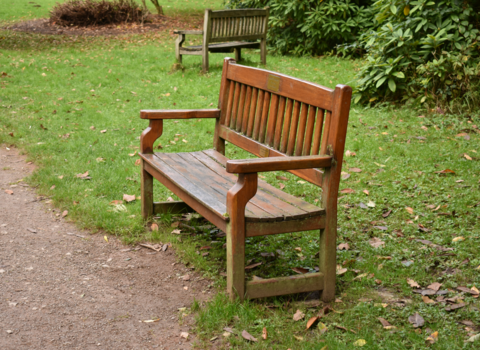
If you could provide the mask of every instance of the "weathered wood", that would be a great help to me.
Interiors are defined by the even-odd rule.
[[[324,287],[324,277],[322,273],[308,273],[306,274],[296,275],[285,277],[281,277],[251,281],[247,282],[246,293],[246,298],[249,299],[260,298],[264,297],[313,291],[322,290]]]
[[[205,10],[203,30],[175,30],[174,33],[179,35],[175,45],[175,51],[177,62],[182,62],[182,55],[202,55],[202,68],[203,72],[208,72],[209,68],[209,52],[230,52],[235,51],[235,57],[237,61],[241,61],[241,48],[260,48],[261,63],[266,65],[266,39],[267,35],[269,10],[267,9],[245,9],[214,11],[210,9]],[[193,35],[203,34],[203,40],[201,45],[183,47],[186,34]],[[257,17],[262,24],[257,30],[252,30]]]
[[[212,118],[219,118],[221,110],[217,109],[205,109],[201,110],[140,110],[140,117],[143,119],[173,119]]]
[[[146,119],[151,118],[150,125],[141,136],[142,180],[142,216],[147,219],[155,212],[194,210],[227,233],[227,288],[231,298],[255,298],[317,290],[321,291],[322,300],[329,302],[335,296],[336,258],[337,202],[351,95],[351,88],[339,84],[334,91],[320,86],[272,72],[239,66],[231,59],[224,60],[218,110],[200,111],[147,111],[142,114]],[[320,230],[320,251],[319,272],[296,276],[276,278],[245,283],[245,238],[265,235]],[[175,154],[161,153],[153,154],[153,144],[163,131],[163,119],[212,117],[216,119],[214,142],[215,150]],[[289,194],[257,178],[258,172],[285,170],[322,188],[321,208]],[[263,17],[237,17],[232,21],[223,18],[213,22],[212,36],[247,34],[264,25]],[[153,204],[153,175],[184,202]],[[226,141],[262,158],[253,159],[231,160],[224,156]]]
[[[291,170],[317,168],[325,168],[331,166],[332,156],[297,156],[295,157],[274,157],[250,159],[232,160],[227,161],[226,171],[230,173],[242,173],[265,172],[272,171]]]
[[[247,202],[257,193],[257,174],[240,174],[236,185],[227,192],[227,208],[230,220],[227,226],[227,290],[232,300],[238,297],[240,300],[244,300],[245,290],[245,209]]]
[[[153,205],[153,214],[174,214],[191,213],[195,211],[188,205],[184,202],[180,201],[174,201],[172,202],[154,202]]]

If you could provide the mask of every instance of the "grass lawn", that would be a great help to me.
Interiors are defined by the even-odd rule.
[[[202,342],[197,348],[204,349],[210,346],[261,349],[351,349],[365,342],[364,349],[422,349],[427,347],[427,337],[438,330],[438,340],[431,347],[437,349],[476,349],[480,341],[464,342],[480,330],[480,306],[475,294],[458,291],[458,287],[480,287],[478,247],[480,243],[479,148],[479,116],[443,116],[401,107],[366,108],[358,105],[352,106],[346,148],[349,152],[343,165],[344,175],[339,202],[338,244],[348,244],[347,249],[339,250],[337,261],[342,274],[338,276],[336,302],[331,304],[333,310],[307,331],[305,323],[322,309],[322,305],[290,296],[241,303],[229,303],[224,294],[225,251],[222,246],[226,239],[216,237],[217,231],[206,229],[195,235],[171,235],[173,217],[159,218],[160,231],[148,231],[140,216],[140,204],[137,200],[122,207],[109,204],[126,194],[140,196],[140,169],[136,164],[140,133],[148,125],[139,118],[139,109],[168,108],[210,108],[217,105],[222,54],[211,54],[210,73],[200,75],[201,57],[184,57],[184,70],[170,71],[174,61],[174,38],[166,32],[117,37],[78,37],[48,36],[0,31],[0,143],[22,147],[39,169],[28,181],[55,203],[58,213],[68,209],[68,218],[80,226],[117,235],[127,243],[149,240],[173,243],[181,259],[211,278],[219,293],[210,304],[191,306],[197,314],[197,333]],[[295,274],[291,268],[302,267],[313,271],[317,264],[318,231],[248,239],[247,261],[263,264],[248,272],[248,278]],[[329,57],[322,58],[269,56],[266,68],[332,87],[339,83],[350,83],[361,62]],[[181,152],[211,148],[214,123],[208,120],[166,121],[161,140],[162,152]],[[278,187],[282,181],[286,191],[313,203],[320,197],[315,186],[300,182],[290,173],[265,173],[266,180]],[[46,15],[53,1],[43,0],[40,8],[30,8],[27,1],[14,2],[17,10],[1,8],[0,18],[6,21]],[[406,279],[411,279],[424,288],[437,281],[448,294],[423,296],[414,292]],[[170,3],[186,13],[202,12],[203,2]],[[247,50],[244,64],[257,66],[260,53]],[[422,328],[414,328],[408,318],[417,312],[426,322]],[[155,191],[156,200],[165,200],[173,194],[157,184]],[[233,158],[245,158],[247,154],[229,145],[226,154]],[[453,303],[466,305],[450,312],[442,298],[456,298]],[[244,329],[257,338],[259,342],[248,342],[239,335]],[[210,246],[208,257],[197,254],[202,246]],[[300,321],[292,320],[298,309],[306,315]],[[395,328],[384,329],[378,317],[386,320]],[[225,337],[223,327],[232,327],[234,334]],[[88,171],[89,181],[76,177]],[[269,334],[266,341],[261,337],[264,326]],[[276,175],[286,176],[288,180],[277,180]],[[439,173],[447,168],[454,172]]]

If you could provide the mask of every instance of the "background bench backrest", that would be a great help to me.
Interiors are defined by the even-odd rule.
[[[217,42],[241,40],[253,40],[266,38],[269,8],[265,9],[249,9],[231,10],[213,11],[208,9],[205,11],[204,32],[206,39],[209,43]]]
[[[217,126],[217,136],[242,148],[259,157],[317,155],[333,155],[335,161],[342,162],[351,96],[351,87],[338,85],[335,90],[284,75],[264,70],[238,65],[232,59],[225,59],[219,105],[221,116]],[[305,169],[291,172],[316,185],[322,186],[322,171],[318,169]]]

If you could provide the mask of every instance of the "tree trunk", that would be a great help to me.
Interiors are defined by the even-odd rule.
[[[164,15],[163,9],[161,5],[159,5],[158,0],[151,0],[151,1],[156,8],[158,15]]]

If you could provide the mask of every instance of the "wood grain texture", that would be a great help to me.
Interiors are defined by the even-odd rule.
[[[204,118],[220,118],[220,109],[201,109],[197,110],[140,110],[140,117],[143,119],[181,119]]]
[[[251,100],[249,116],[247,130],[246,134],[248,137],[252,137],[253,132],[253,128],[255,120],[255,113],[257,108],[258,100],[258,89],[254,88],[253,89],[252,96]]]
[[[274,137],[273,148],[277,150],[281,150],[280,149],[281,134],[284,126],[283,126],[285,111],[286,102],[286,98],[282,96],[280,98],[277,117],[277,120],[275,128]]]
[[[150,120],[149,125],[142,133],[140,139],[140,152],[145,154],[148,153],[153,153],[153,146],[155,141],[162,135],[163,131],[163,120]]]
[[[311,154],[314,155],[320,154],[319,153],[322,136],[322,132],[324,123],[324,115],[325,113],[323,109],[319,109],[317,113],[317,117],[316,120],[314,133],[313,138],[313,142]]]
[[[249,299],[260,298],[270,296],[274,296],[313,291],[322,290],[324,286],[324,277],[322,273],[308,273],[306,274],[296,275],[285,277],[281,277],[251,281],[247,282],[246,293],[246,298]]]
[[[241,127],[243,123],[244,114],[245,110],[246,88],[246,85],[242,85],[241,87],[239,105],[237,114],[235,130],[237,131],[241,131]]]
[[[293,100],[289,99],[288,98],[287,105],[285,114],[285,118],[282,132],[281,143],[280,151],[286,154],[287,150],[288,143],[290,130],[292,116],[293,106]]]
[[[304,143],[307,120],[308,105],[304,104],[302,106],[300,117],[296,143],[295,150],[295,155],[297,156],[301,156],[303,152]]]
[[[270,146],[273,146],[274,137],[278,111],[279,105],[279,96],[275,94],[272,94],[270,110],[269,113],[267,129],[266,134],[265,143]]]
[[[316,168],[325,168],[331,166],[332,157],[328,156],[297,156],[295,157],[273,157],[252,159],[234,160],[230,160],[227,162],[226,171],[230,173],[243,173],[264,172],[273,171],[292,170]]]
[[[269,92],[265,92],[264,95],[263,106],[261,119],[260,124],[259,138],[259,142],[264,143],[266,131],[266,127],[268,118],[268,114],[270,105],[271,94]]]
[[[295,100],[293,112],[288,139],[288,143],[287,150],[286,154],[289,156],[293,155],[294,151],[298,127],[299,115],[301,106],[300,102],[296,101]]]
[[[314,106],[310,106],[309,108],[307,125],[306,128],[306,132],[304,144],[303,155],[310,155],[312,144],[313,134],[314,130],[315,120],[317,110]]]
[[[259,136],[261,120],[262,118],[263,110],[264,102],[263,104],[264,98],[264,92],[263,90],[259,90],[257,105],[255,117],[255,119],[253,131],[253,138],[254,140],[258,140]]]
[[[252,101],[252,89],[249,85],[246,90],[246,94],[244,106],[243,116],[241,129],[240,131],[244,134],[246,134],[250,113],[250,108]]]

